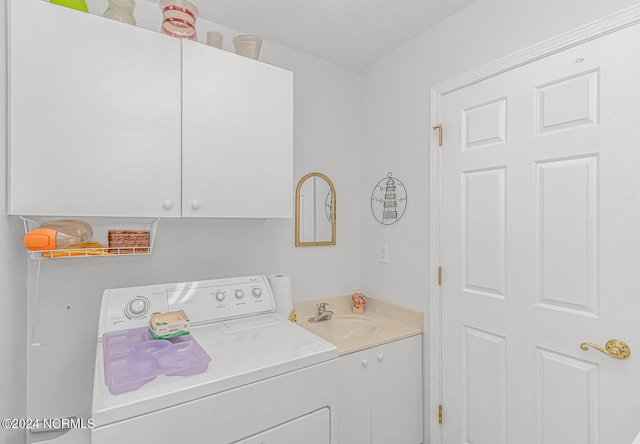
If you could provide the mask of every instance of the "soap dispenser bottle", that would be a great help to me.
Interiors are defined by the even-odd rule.
[[[360,314],[364,313],[366,305],[366,301],[365,296],[361,291],[359,287],[358,287],[352,296],[352,312]]]

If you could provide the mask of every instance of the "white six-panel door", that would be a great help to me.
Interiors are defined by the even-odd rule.
[[[446,133],[441,151],[440,262],[444,270],[441,298],[442,351],[441,384],[443,411],[442,442],[446,444],[630,444],[640,427],[640,26],[633,26],[547,57],[445,95],[442,100],[442,121]],[[591,348],[583,352],[581,342],[592,342],[603,347],[610,338],[622,339],[632,350],[628,360],[615,359]]]

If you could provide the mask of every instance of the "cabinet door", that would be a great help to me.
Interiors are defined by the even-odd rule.
[[[38,0],[12,0],[9,4],[9,210],[9,214],[104,216],[180,216],[180,93],[180,41],[163,35]]]
[[[208,46],[185,40],[183,44],[183,179],[183,199],[182,216],[190,217],[291,218],[292,214],[293,192],[293,88],[291,72]]]
[[[371,351],[366,350],[342,356],[338,359],[339,370],[338,385],[338,431],[339,443],[348,444],[371,444],[371,372],[374,366],[370,359]]]
[[[375,372],[372,390],[372,443],[377,444],[399,443],[410,444],[418,444],[422,442],[423,431],[422,422],[422,347],[421,334],[410,338],[383,345],[372,349],[375,355],[371,358],[374,362]]]

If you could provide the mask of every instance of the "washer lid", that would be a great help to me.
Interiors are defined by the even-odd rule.
[[[190,376],[160,376],[135,391],[114,395],[109,392],[105,382],[102,342],[98,342],[94,380],[92,416],[97,427],[134,417],[249,384],[333,359],[338,357],[337,347],[295,324],[274,313],[267,314],[194,327],[191,332],[212,359],[206,372]]]

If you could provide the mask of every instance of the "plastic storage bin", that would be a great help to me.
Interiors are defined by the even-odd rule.
[[[105,381],[111,394],[118,394],[138,389],[160,375],[175,376],[187,376],[201,373],[207,370],[211,358],[193,336],[189,335],[172,338],[168,340],[154,340],[146,327],[130,329],[105,333],[103,337],[103,349]]]

